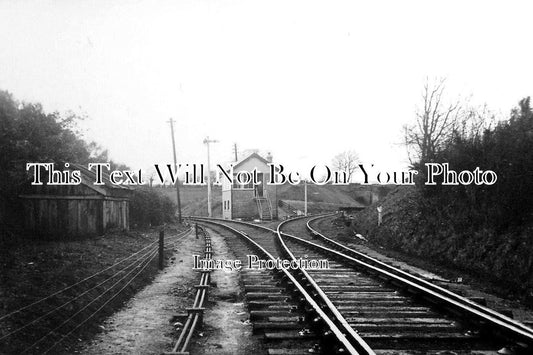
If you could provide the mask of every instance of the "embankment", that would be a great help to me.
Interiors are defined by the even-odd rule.
[[[477,228],[464,223],[466,217],[461,212],[447,206],[439,206],[423,198],[415,187],[397,187],[385,199],[357,214],[351,226],[357,233],[361,233],[373,243],[398,252],[458,269],[465,273],[493,284],[501,291],[510,296],[519,298],[532,306],[533,302],[533,226],[529,225],[499,233],[489,228]],[[377,205],[382,205],[382,226],[377,225],[378,214]]]

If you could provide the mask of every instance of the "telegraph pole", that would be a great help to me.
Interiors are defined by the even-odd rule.
[[[238,160],[238,156],[237,143],[234,143],[234,157],[236,163]]]
[[[204,140],[203,143],[207,145],[207,162],[208,180],[207,185],[208,183],[208,217],[212,217],[212,211],[211,192],[211,179],[210,158],[210,143],[216,143],[219,141],[215,140],[210,140],[208,135]]]
[[[178,221],[181,225],[182,221],[181,206],[180,196],[179,185],[179,181],[177,165],[176,151],[175,144],[174,130],[173,125],[174,121],[171,117],[168,122],[170,123],[171,131],[172,144],[173,148],[173,153],[174,163],[176,174],[176,191],[177,199],[178,217]]]

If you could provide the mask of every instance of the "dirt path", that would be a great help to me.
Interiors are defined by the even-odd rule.
[[[186,313],[185,308],[190,307],[194,300],[194,286],[198,281],[198,274],[192,270],[192,255],[202,253],[204,244],[202,240],[195,240],[193,234],[189,234],[179,241],[174,250],[172,259],[167,262],[168,266],[156,278],[153,282],[142,290],[126,304],[124,308],[106,320],[103,325],[104,331],[98,335],[90,343],[85,345],[81,350],[81,354],[159,354],[165,351],[170,351],[177,334],[172,323],[173,314]]]

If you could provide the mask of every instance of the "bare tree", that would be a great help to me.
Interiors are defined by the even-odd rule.
[[[486,104],[478,107],[466,107],[458,122],[455,132],[455,135],[464,139],[468,139],[473,140],[481,138],[486,129],[490,129],[496,122],[496,115],[490,110]]]
[[[153,187],[153,183],[155,179],[156,175],[156,172],[154,168],[151,168],[147,170],[147,174],[149,183],[149,187]]]
[[[337,155],[333,159],[333,165],[336,170],[345,172],[347,176],[347,181],[351,181],[352,176],[358,166],[360,160],[358,155],[355,151],[351,150],[349,151],[345,151]]]
[[[451,138],[460,120],[460,116],[463,112],[463,108],[459,100],[451,103],[444,103],[445,79],[436,80],[433,84],[427,78],[422,95],[423,103],[423,109],[417,111],[415,124],[405,126],[405,143],[407,147],[411,163],[413,163],[413,159],[421,163],[430,162],[434,159],[436,154],[443,144]]]

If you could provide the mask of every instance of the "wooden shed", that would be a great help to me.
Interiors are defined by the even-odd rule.
[[[81,183],[77,185],[49,185],[31,186],[28,193],[18,196],[23,200],[24,212],[24,226],[27,231],[39,235],[59,237],[101,235],[111,228],[129,230],[129,202],[132,191],[131,187],[111,184],[108,174],[103,174],[104,185],[94,185],[95,173],[80,165],[71,164],[71,169],[81,171]]]

